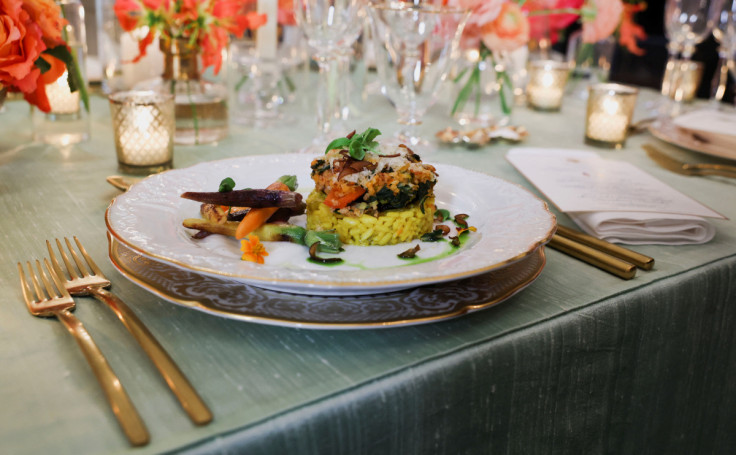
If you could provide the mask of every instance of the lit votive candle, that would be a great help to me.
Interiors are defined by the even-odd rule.
[[[548,60],[538,60],[529,63],[528,72],[527,97],[528,102],[531,107],[538,110],[552,111],[556,111],[560,109],[564,93],[564,89],[567,81],[570,70],[570,64],[563,62]]]
[[[173,160],[173,143],[175,128],[175,108],[173,95],[166,94],[149,91],[128,91],[111,94],[109,99],[114,132],[116,150],[119,166],[122,171],[135,174],[149,174],[171,168]]]
[[[49,102],[50,113],[55,114],[77,114],[80,110],[80,93],[78,90],[73,92],[70,90],[68,80],[68,72],[65,71],[56,81],[49,84],[45,88],[47,97]]]
[[[589,94],[587,106],[585,138],[587,144],[613,148],[621,148],[626,140],[628,129],[635,107],[638,90],[635,88],[618,84],[597,84],[589,87]]]

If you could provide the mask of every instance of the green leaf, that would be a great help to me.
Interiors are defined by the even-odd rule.
[[[285,184],[290,190],[291,191],[295,191],[298,185],[296,175],[283,175],[277,180]]]
[[[34,63],[35,66],[40,69],[42,75],[43,74],[47,72],[47,71],[51,69],[51,65],[44,59],[40,57],[39,56]]]
[[[327,147],[325,153],[326,153],[334,149],[341,149],[345,148],[350,145],[351,140],[345,137],[341,137],[332,141]]]
[[[229,177],[227,177],[221,181],[218,191],[221,192],[229,192],[233,190],[235,186],[235,183],[233,179]]]
[[[362,142],[356,140],[351,142],[349,147],[351,157],[357,160],[361,160],[365,157],[365,153]]]
[[[373,141],[376,137],[380,135],[381,133],[378,129],[372,128],[369,127],[362,135],[363,136],[363,140],[365,143],[369,143]]]

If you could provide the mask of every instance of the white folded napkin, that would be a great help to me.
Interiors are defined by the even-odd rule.
[[[598,238],[614,243],[639,244],[657,244],[670,245],[699,244],[709,242],[715,235],[715,229],[713,225],[701,217],[685,215],[638,212],[571,212],[567,213],[583,231]]]
[[[611,242],[634,244],[659,244],[674,245],[706,243],[715,236],[715,227],[703,217],[725,219],[722,215],[660,181],[628,162],[604,159],[594,152],[578,150],[535,148],[516,148],[509,151],[506,158],[559,209],[569,215],[586,233]]]

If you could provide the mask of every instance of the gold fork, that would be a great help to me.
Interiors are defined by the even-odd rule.
[[[82,261],[76,253],[68,238],[64,238],[68,250],[76,266],[76,269],[65,252],[60,241],[56,238],[56,243],[62,259],[68,272],[68,279],[64,273],[55,254],[50,242],[46,241],[52,265],[58,276],[66,278],[64,285],[69,292],[76,296],[82,296],[89,295],[93,296],[111,308],[123,324],[138,342],[157,368],[176,397],[193,422],[198,425],[208,424],[213,418],[212,413],[180,369],[156,339],[139,319],[121,299],[105,289],[112,285],[88,254],[76,235],[74,240],[86,263]]]
[[[68,291],[64,287],[59,278],[51,269],[48,260],[44,259],[48,275],[43,270],[40,261],[36,260],[36,264],[42,287],[30,262],[26,262],[33,291],[25,275],[21,263],[17,263],[20,278],[23,296],[29,311],[32,315],[42,317],[56,317],[62,322],[78,344],[103,389],[107,399],[111,406],[114,414],[131,444],[138,446],[147,444],[149,440],[149,435],[145,425],[131,401],[118,378],[93,340],[82,324],[70,311],[75,308],[75,304]],[[49,281],[49,275],[53,281]]]

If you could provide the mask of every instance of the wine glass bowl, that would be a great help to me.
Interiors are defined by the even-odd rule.
[[[398,139],[407,145],[416,146],[428,145],[417,133],[416,129],[426,111],[435,103],[441,82],[445,80],[449,71],[453,55],[469,13],[465,10],[422,3],[418,4],[388,1],[369,5],[369,11],[371,16],[376,50],[376,69],[383,88],[383,92],[395,107],[402,127],[398,134]]]
[[[359,11],[362,6],[362,0],[295,0],[294,5],[295,20],[307,38],[308,45],[314,50],[314,58],[319,65],[320,77],[317,93],[317,120],[319,129],[318,136],[314,139],[313,146],[304,150],[312,153],[322,146],[326,146],[330,139],[328,135],[341,120],[338,84],[345,75],[340,73],[340,67],[337,63],[341,49],[352,44],[359,35],[353,32],[357,26]]]

